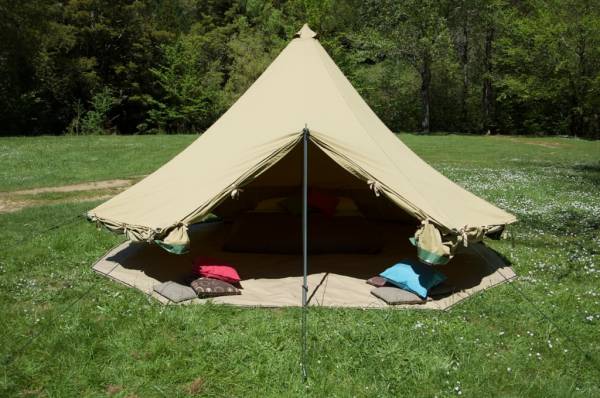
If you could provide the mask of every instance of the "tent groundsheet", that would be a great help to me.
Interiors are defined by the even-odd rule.
[[[170,302],[152,290],[155,284],[170,280],[182,280],[189,275],[193,259],[200,255],[222,259],[234,265],[242,278],[242,294],[237,296],[227,296],[208,299],[194,299],[186,303],[202,303],[209,302],[242,306],[272,307],[301,306],[302,256],[249,253],[235,253],[222,251],[223,244],[229,232],[230,224],[218,222],[196,224],[189,230],[193,243],[191,252],[185,255],[173,255],[152,244],[128,241],[114,248],[93,265],[93,269],[98,273],[140,290],[164,303]],[[333,254],[311,255],[308,279],[310,306],[364,308],[383,308],[389,306],[369,293],[374,287],[367,284],[366,279],[376,275],[400,260],[408,258],[415,259],[416,254],[408,239],[412,227],[396,223],[381,223],[385,244],[380,254]],[[445,310],[476,293],[514,278],[515,274],[506,260],[482,243],[474,243],[460,250],[451,263],[437,268],[447,276],[449,283],[456,288],[454,293],[428,301],[422,304],[393,306],[403,308],[430,309]]]

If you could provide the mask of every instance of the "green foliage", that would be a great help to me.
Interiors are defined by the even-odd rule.
[[[142,0],[119,2],[104,0],[71,0],[59,3],[48,0],[20,2],[0,0],[0,73],[4,78],[0,82],[1,134],[56,134],[70,130],[69,124],[83,115],[85,105],[105,86],[120,93],[121,102],[111,110],[115,133],[178,132],[203,132],[251,85],[305,21],[311,23],[321,42],[361,94],[392,130],[436,130],[478,133],[566,134],[598,139],[600,131],[600,6],[593,0],[443,0],[439,1],[345,0],[180,0],[166,1]]]
[[[179,133],[186,132],[200,132],[207,128],[216,117],[221,109],[221,87],[223,76],[220,59],[216,58],[208,58],[205,54],[210,52],[217,53],[221,51],[218,47],[213,45],[212,38],[194,34],[180,36],[175,43],[163,46],[164,54],[164,63],[151,71],[161,89],[161,95],[156,98],[148,96],[147,102],[150,107],[148,114],[147,122],[137,127],[142,131],[150,126],[159,131],[166,131]]]
[[[243,5],[233,6],[224,17],[223,26],[216,26],[208,30],[206,25],[200,22],[192,25],[188,32],[180,34],[175,41],[163,46],[163,61],[158,67],[150,69],[160,90],[154,95],[145,96],[145,100],[149,107],[147,119],[137,129],[143,132],[150,132],[154,131],[179,133],[202,132],[244,92],[264,70],[286,43],[286,18],[280,10],[272,6],[269,2],[253,1]]]
[[[111,119],[109,119],[109,113],[112,108],[120,103],[120,98],[114,97],[112,89],[106,87],[94,94],[90,102],[90,110],[84,111],[80,103],[76,103],[76,114],[69,126],[67,133],[73,135],[81,135],[102,134],[111,132]]]
[[[40,40],[48,35],[50,28],[48,18],[51,8],[51,1],[27,2],[16,2],[8,0],[0,0],[0,77],[0,110],[0,122],[3,127],[3,133],[24,134],[35,133],[40,110],[44,108],[45,97],[40,93],[39,82],[31,78],[35,73],[35,64],[41,60],[40,54],[42,46]]]
[[[503,114],[499,119],[506,130],[520,130],[531,134],[547,130],[593,137],[600,131],[600,123],[597,106],[600,92],[598,84],[600,73],[600,5],[596,2],[584,0],[554,1],[531,2],[531,8],[524,10],[513,9],[505,15],[505,33],[499,41],[497,63],[499,72],[497,82],[498,98]]]

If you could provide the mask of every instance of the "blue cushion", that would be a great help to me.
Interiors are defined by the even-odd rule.
[[[379,275],[391,283],[401,288],[412,292],[425,299],[428,294],[428,290],[446,280],[445,275],[429,266],[424,265],[414,261],[408,260],[402,260],[402,261],[387,269]]]

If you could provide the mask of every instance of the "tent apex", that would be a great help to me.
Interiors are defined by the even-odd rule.
[[[305,23],[300,30],[296,33],[295,37],[301,38],[302,39],[315,38],[318,34],[312,30],[311,29],[308,25],[309,24]]]

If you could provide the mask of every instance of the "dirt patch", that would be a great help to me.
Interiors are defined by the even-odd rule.
[[[532,145],[537,146],[554,149],[559,148],[567,147],[571,145],[566,143],[554,142],[538,142],[531,140],[520,138],[511,137],[493,136],[494,138],[501,139],[507,139],[512,142],[515,142],[521,144]]]
[[[5,192],[2,194],[21,195],[32,195],[44,193],[72,192],[85,191],[91,191],[105,189],[122,188],[130,186],[137,180],[131,179],[115,179],[113,180],[109,180],[83,183],[60,186],[36,188],[24,190]]]
[[[89,201],[106,200],[112,197],[111,195],[99,195],[97,196],[87,196],[79,198],[71,199],[49,200],[16,200],[1,198],[0,196],[0,213],[5,213],[18,211],[25,208],[30,207],[40,206],[53,204],[74,203],[88,202]]]
[[[134,179],[119,179],[91,182],[51,187],[46,187],[6,192],[0,192],[0,213],[14,212],[28,207],[52,204],[75,203],[90,201],[105,200],[110,198],[136,182],[138,178]],[[50,198],[42,198],[45,194],[61,194],[76,193],[81,191],[82,195],[74,197],[67,197]],[[36,198],[39,194],[41,198]]]
[[[202,392],[204,388],[204,379],[200,377],[198,377],[185,388],[186,392],[190,395],[194,396]]]
[[[31,205],[30,201],[16,201],[5,199],[0,197],[0,213],[5,213],[17,211],[23,208],[27,207]]]
[[[123,390],[123,387],[118,385],[111,385],[113,384],[106,386],[106,392],[108,396],[113,396],[119,393]]]
[[[548,148],[552,148],[552,149],[564,147],[565,145],[561,143],[549,142],[528,142],[518,141],[529,145],[534,145]]]

